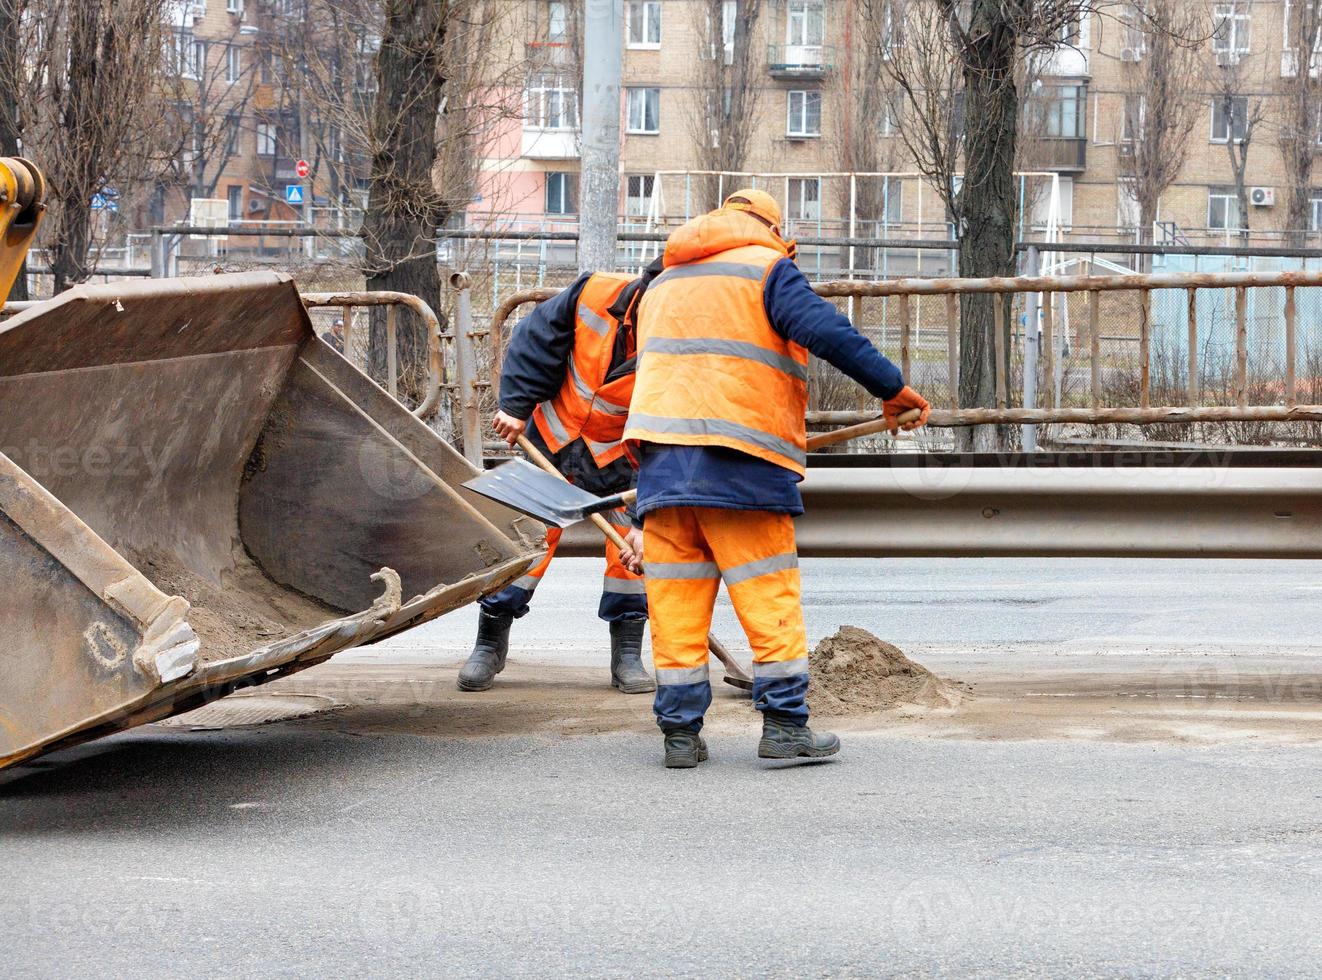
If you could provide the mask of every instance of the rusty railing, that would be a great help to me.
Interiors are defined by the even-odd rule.
[[[347,354],[351,349],[354,325],[353,311],[357,308],[386,307],[387,376],[386,387],[391,396],[398,399],[398,311],[401,306],[411,310],[424,322],[428,344],[428,381],[423,400],[412,413],[420,419],[428,419],[438,410],[442,388],[446,386],[441,341],[446,338],[441,333],[439,318],[425,301],[411,294],[389,291],[338,292],[300,294],[305,308],[340,308],[344,326],[344,349]]]
[[[1296,288],[1322,286],[1322,272],[1188,273],[1102,276],[909,279],[874,281],[832,281],[813,284],[815,292],[826,298],[899,298],[899,364],[907,378],[911,373],[913,318],[911,313],[912,297],[940,295],[946,297],[950,408],[934,410],[929,423],[943,428],[989,424],[1114,423],[1135,424],[1255,421],[1322,421],[1322,405],[1300,405],[1298,400]],[[995,408],[962,408],[958,403],[960,296],[967,294],[1051,294],[1086,293],[1091,407],[1067,408],[1056,403],[1054,387],[1047,385],[1047,408],[1010,408],[1007,371],[1006,303],[994,303]],[[1103,406],[1099,313],[1101,292],[1135,291],[1140,368],[1138,408]],[[1254,288],[1283,288],[1286,374],[1283,405],[1249,405],[1247,291]],[[1153,290],[1185,290],[1188,298],[1188,375],[1185,405],[1151,406],[1151,295]],[[1197,293],[1204,288],[1235,291],[1235,329],[1234,405],[1200,406]],[[489,332],[493,365],[499,365],[506,321],[521,306],[553,297],[559,290],[543,288],[520,291],[507,297],[494,312]],[[816,425],[850,425],[875,419],[876,411],[810,411],[809,422]],[[1054,302],[1041,306],[1045,377],[1053,376]]]

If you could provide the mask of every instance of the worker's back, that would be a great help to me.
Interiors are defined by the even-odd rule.
[[[803,473],[806,440],[804,421],[807,397],[807,350],[781,336],[770,324],[762,301],[766,280],[775,264],[789,255],[788,247],[760,221],[744,212],[721,209],[693,220],[672,234],[666,247],[665,270],[652,284],[642,301],[638,321],[639,368],[625,438],[630,441],[685,445],[726,446]]]

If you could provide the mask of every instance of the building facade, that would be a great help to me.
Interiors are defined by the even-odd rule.
[[[782,199],[792,233],[865,234],[887,238],[944,238],[949,232],[945,207],[930,183],[919,175],[905,138],[906,106],[903,98],[888,99],[872,124],[874,177],[845,177],[858,134],[846,133],[868,32],[859,29],[859,0],[762,0],[752,31],[745,31],[755,117],[742,168]],[[1181,148],[1185,158],[1176,178],[1162,191],[1150,235],[1159,243],[1282,244],[1290,231],[1307,231],[1310,245],[1322,244],[1322,161],[1317,166],[1303,228],[1291,228],[1283,204],[1290,180],[1281,146],[1300,60],[1287,35],[1291,0],[1226,3],[1191,0],[1190,22],[1205,28],[1195,63],[1178,82],[1195,118]],[[1033,78],[1025,83],[1021,239],[1053,234],[1078,242],[1133,242],[1139,237],[1139,210],[1133,193],[1135,144],[1143,137],[1146,95],[1139,82],[1148,53],[1141,30],[1109,7],[1062,30],[1057,44],[1034,63]],[[701,153],[705,60],[732,57],[737,0],[629,0],[625,5],[620,215],[637,226],[669,225],[707,206],[713,190],[696,175],[709,155]],[[482,154],[477,194],[467,217],[470,225],[495,229],[571,226],[576,222],[579,157],[579,78],[574,6],[557,0],[531,0],[520,9],[522,42],[506,54],[528,59],[522,111],[493,133]],[[1316,37],[1308,70],[1316,77],[1322,44]],[[1321,114],[1312,129],[1314,151],[1322,154]],[[868,84],[893,85],[884,69]],[[722,11],[719,30],[711,25],[715,9]]]

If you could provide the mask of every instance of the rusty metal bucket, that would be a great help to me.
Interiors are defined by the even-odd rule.
[[[517,578],[540,557],[542,527],[460,489],[478,470],[315,335],[294,285],[287,277],[261,273],[82,287],[0,324],[0,692],[0,768],[58,747],[182,712],[242,686],[268,681],[437,617]]]

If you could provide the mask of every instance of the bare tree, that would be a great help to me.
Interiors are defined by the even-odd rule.
[[[890,60],[890,72],[910,103],[909,125],[914,131],[905,138],[917,164],[945,200],[957,228],[960,275],[971,277],[1010,275],[1015,271],[1013,244],[1018,202],[1014,174],[1022,99],[1019,84],[1023,59],[1057,48],[1082,19],[1094,14],[1095,0],[1025,0],[1011,4],[993,0],[909,0],[904,17],[902,48],[911,55]],[[963,405],[989,406],[996,403],[995,328],[994,303],[1008,300],[983,294],[962,297],[959,395]],[[979,427],[971,435],[973,447],[991,450],[996,442],[992,433]],[[1003,316],[1008,371],[1010,315]],[[953,118],[943,103],[953,103],[962,118]],[[962,101],[951,98],[962,90]]]
[[[1190,39],[1199,33],[1189,6],[1180,0],[1130,0],[1121,10],[1120,26],[1123,31],[1122,57],[1137,64],[1126,76],[1125,102],[1118,141],[1128,190],[1137,215],[1140,243],[1150,243],[1162,196],[1176,181],[1187,157],[1190,135],[1205,105],[1192,93],[1189,79],[1198,77],[1199,52]]]
[[[171,176],[187,188],[191,198],[214,198],[219,180],[238,153],[243,121],[249,110],[258,77],[258,60],[255,46],[242,40],[237,30],[227,38],[219,41],[195,42],[195,46],[176,61],[172,95],[170,119],[179,138],[180,150],[175,159]]]
[[[1240,237],[1246,244],[1249,236],[1250,209],[1247,182],[1248,159],[1253,141],[1265,117],[1264,98],[1250,93],[1256,86],[1252,77],[1257,60],[1250,54],[1247,34],[1251,4],[1248,0],[1238,0],[1234,3],[1219,6],[1217,18],[1213,25],[1211,57],[1205,60],[1206,89],[1211,92],[1214,123],[1219,124],[1220,130],[1212,135],[1219,139],[1223,137],[1237,202]]]
[[[18,27],[19,41],[2,73],[17,94],[18,124],[25,151],[47,175],[49,209],[42,236],[58,292],[86,279],[95,268],[92,199],[112,185],[150,183],[167,165],[162,149],[164,61],[167,53],[166,0],[0,0],[9,23]]]
[[[846,53],[846,62],[837,73],[831,89],[833,108],[832,146],[839,171],[852,174],[873,174],[897,168],[897,149],[904,106],[885,64],[897,55],[898,35],[894,28],[901,0],[859,0],[852,25],[855,41]],[[901,216],[902,184],[883,177],[856,177],[843,179],[838,195],[847,202],[852,196],[855,214],[863,224],[864,234],[874,234],[878,225]],[[866,249],[861,262],[870,269],[880,266],[880,250]]]
[[[695,32],[699,39],[698,79],[691,96],[693,104],[688,117],[699,169],[711,171],[738,171],[744,167],[759,109],[761,86],[756,74],[757,60],[753,41],[764,0],[734,0],[733,23],[726,17],[723,0],[700,0],[692,6]],[[700,196],[699,209],[719,206],[717,178],[697,181]]]
[[[1285,217],[1288,243],[1295,248],[1305,246],[1312,217],[1311,203],[1315,161],[1322,135],[1322,4],[1315,0],[1294,0],[1286,6],[1287,15],[1285,26],[1286,49],[1282,54],[1283,62],[1278,91],[1281,96],[1281,116],[1275,139],[1283,160],[1287,187]]]
[[[0,0],[0,155],[17,157],[22,155],[19,101],[22,77],[19,54],[22,27],[16,4],[10,0]],[[29,299],[25,260],[24,265],[16,279],[10,294],[11,300],[20,301]]]

